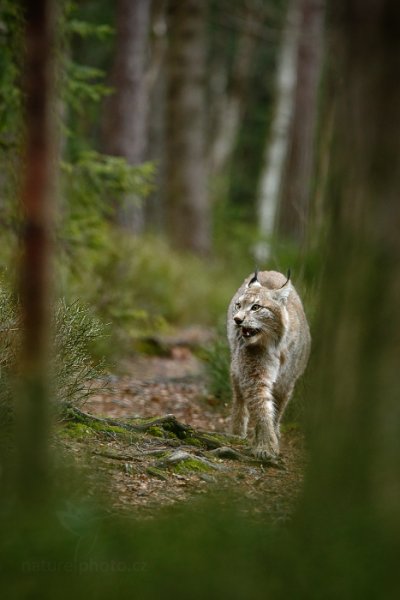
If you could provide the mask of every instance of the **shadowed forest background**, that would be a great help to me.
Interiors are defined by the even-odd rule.
[[[396,598],[396,569],[400,543],[400,412],[398,370],[400,347],[400,163],[400,7],[395,0],[145,0],[19,1],[3,0],[0,6],[0,309],[1,522],[0,574],[10,598],[108,596],[148,598],[175,597],[368,598]],[[240,449],[225,433],[230,396],[224,315],[231,296],[255,266],[285,272],[290,267],[311,325],[313,350],[306,380],[296,391],[284,432],[288,457],[284,474],[246,463]],[[140,414],[112,412],[124,390],[143,399]],[[178,470],[168,461],[184,439],[186,446]],[[145,513],[139,505],[141,495],[154,496],[157,507]],[[99,455],[113,462],[114,476],[97,463]],[[158,456],[158,463],[139,463],[142,456]],[[174,373],[161,378],[160,364]],[[160,415],[159,407],[180,419]],[[159,400],[167,388],[169,396],[164,404]]]

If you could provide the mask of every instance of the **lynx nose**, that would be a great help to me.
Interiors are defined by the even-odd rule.
[[[244,319],[239,317],[240,316],[236,316],[235,315],[234,320],[237,325],[241,325],[242,324]]]

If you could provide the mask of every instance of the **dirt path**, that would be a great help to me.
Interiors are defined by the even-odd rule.
[[[194,496],[207,493],[230,492],[225,496],[254,516],[267,514],[274,521],[287,519],[292,510],[301,487],[304,464],[304,453],[302,436],[296,428],[290,427],[284,430],[282,437],[282,453],[284,457],[284,469],[266,466],[242,454],[242,448],[227,438],[215,438],[216,445],[232,447],[228,458],[211,444],[205,446],[194,439],[178,439],[170,430],[157,426],[152,426],[142,433],[131,432],[105,426],[98,422],[92,427],[82,423],[67,423],[64,430],[63,443],[85,467],[93,494],[100,488],[106,493],[114,509],[139,512],[141,516],[152,516],[158,509],[175,503],[187,501]],[[102,417],[107,417],[125,423],[136,423],[159,415],[173,414],[177,420],[201,431],[227,433],[229,407],[220,405],[207,391],[202,365],[187,347],[172,348],[170,357],[136,357],[119,366],[122,374],[110,376],[110,390],[91,399],[84,407],[85,412]]]

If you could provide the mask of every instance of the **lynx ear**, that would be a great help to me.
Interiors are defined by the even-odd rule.
[[[247,287],[253,286],[257,286],[261,287],[261,285],[259,281],[258,280],[258,269],[257,267],[253,276],[247,285]]]
[[[273,291],[273,296],[274,300],[275,300],[283,305],[285,305],[289,296],[290,292],[292,288],[290,281],[286,282],[284,286],[277,290]]]
[[[289,268],[287,275],[287,279],[285,283],[278,290],[274,291],[273,296],[275,300],[284,305],[286,303],[292,288],[290,280],[290,278],[291,272]]]

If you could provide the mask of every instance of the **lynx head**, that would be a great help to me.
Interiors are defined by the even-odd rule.
[[[232,317],[235,323],[237,331],[237,336],[247,345],[265,345],[272,342],[278,343],[283,335],[287,318],[286,304],[291,290],[290,273],[284,285],[278,289],[270,289],[263,286],[258,279],[257,270],[248,283],[243,294],[237,300],[234,306]]]

